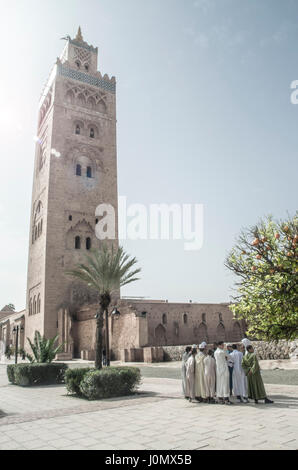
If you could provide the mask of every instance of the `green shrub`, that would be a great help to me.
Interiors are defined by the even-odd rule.
[[[81,395],[89,400],[96,400],[101,399],[131,395],[138,387],[141,381],[141,373],[138,368],[126,367],[119,367],[117,368],[111,368],[100,370],[92,370],[85,374],[80,386]]]
[[[23,364],[11,365],[7,366],[7,373],[9,381],[13,384],[25,387],[40,385],[49,385],[60,384],[65,383],[65,373],[68,367],[66,364],[39,364],[36,363],[32,364]]]
[[[6,358],[10,360],[11,356],[14,355],[15,351],[13,347],[9,346],[7,346],[5,352],[5,354]]]
[[[65,377],[66,385],[68,393],[73,394],[79,396],[83,395],[81,394],[80,385],[85,375],[92,370],[94,370],[94,368],[77,368],[75,369],[68,369],[66,372]]]
[[[14,374],[15,366],[13,365],[8,365],[7,368],[7,373],[9,382],[13,384],[15,383],[15,378]]]

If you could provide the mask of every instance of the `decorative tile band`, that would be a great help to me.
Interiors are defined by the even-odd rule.
[[[116,84],[112,82],[109,82],[103,79],[98,78],[70,68],[60,64],[58,64],[57,69],[58,75],[66,77],[98,87],[114,94],[116,93]]]

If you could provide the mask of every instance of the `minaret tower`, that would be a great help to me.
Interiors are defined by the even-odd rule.
[[[67,308],[83,301],[88,302],[88,294],[75,284],[73,280],[65,275],[65,271],[82,261],[89,250],[100,246],[100,242],[95,235],[95,226],[97,222],[95,214],[96,207],[102,203],[112,204],[117,215],[117,162],[116,139],[116,85],[115,78],[111,78],[97,71],[98,49],[84,42],[80,27],[75,39],[66,36],[66,44],[62,54],[57,60],[40,98],[32,199],[26,314],[26,337],[33,338],[35,330],[49,338],[55,336],[58,330],[58,313],[61,308]]]

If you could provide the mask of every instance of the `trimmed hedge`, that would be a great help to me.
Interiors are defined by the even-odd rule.
[[[68,393],[73,395],[82,396],[81,390],[80,389],[80,385],[85,375],[89,372],[93,370],[94,372],[94,368],[79,368],[75,369],[68,369],[66,372],[65,377],[66,385]]]
[[[68,391],[76,394],[89,400],[98,400],[108,398],[118,397],[130,395],[135,392],[141,381],[141,374],[140,369],[131,367],[113,367],[100,370],[91,369],[73,369],[68,371],[66,375],[66,383]],[[79,383],[80,377],[82,382]]]
[[[65,374],[68,367],[66,364],[62,364],[50,363],[44,364],[35,363],[31,364],[17,364],[7,366],[7,373],[9,381],[10,382],[15,385],[18,385],[23,387],[27,387],[39,385],[48,385],[61,384],[65,383]]]

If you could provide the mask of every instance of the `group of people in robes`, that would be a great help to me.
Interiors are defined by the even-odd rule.
[[[223,342],[215,343],[212,349],[207,350],[207,343],[204,342],[198,346],[187,347],[183,355],[182,362],[182,375],[183,395],[191,402],[218,403],[231,405],[230,396],[236,396],[239,403],[249,403],[249,399],[255,400],[256,405],[260,400],[264,400],[266,404],[274,403],[267,396],[265,390],[257,357],[249,340],[245,337],[240,347],[235,344],[226,346]]]

